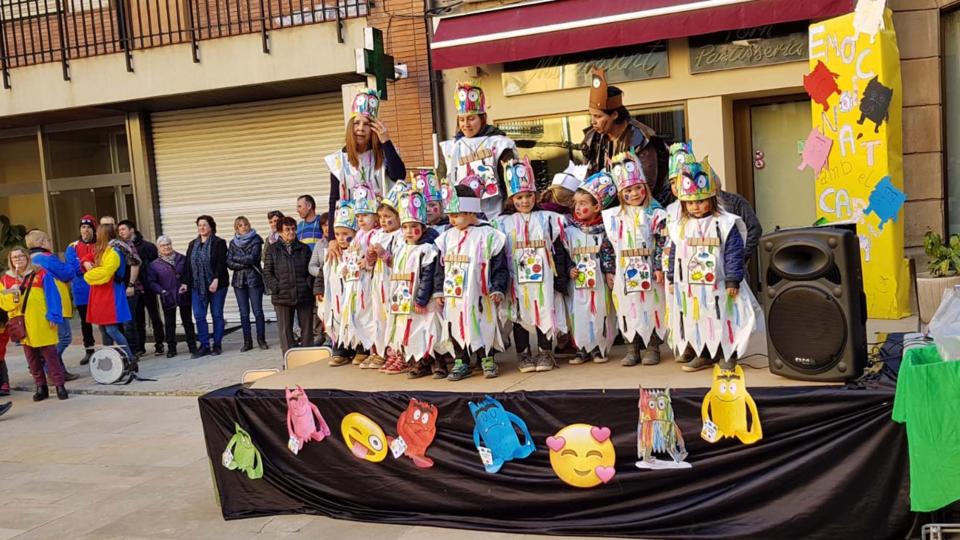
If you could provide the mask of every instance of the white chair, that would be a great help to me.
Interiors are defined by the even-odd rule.
[[[242,373],[241,383],[244,385],[249,385],[256,381],[272,375],[280,373],[280,369],[276,368],[267,368],[263,369],[257,369],[247,370]]]
[[[303,347],[301,348],[292,348],[287,351],[284,356],[284,370],[293,369],[317,362],[325,360],[332,356],[332,349],[328,347]]]

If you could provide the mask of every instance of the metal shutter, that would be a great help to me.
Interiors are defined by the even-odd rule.
[[[313,194],[318,204],[318,213],[325,211],[329,190],[329,175],[323,157],[343,146],[344,117],[341,92],[305,97],[156,113],[152,114],[153,136],[162,232],[172,238],[176,250],[185,253],[187,245],[196,235],[195,218],[208,213],[217,221],[217,234],[228,241],[233,237],[233,220],[243,214],[264,238],[269,231],[265,213],[276,208],[296,219],[296,198],[303,193]],[[225,316],[228,322],[238,322],[240,317],[232,290],[227,297]],[[268,319],[275,319],[269,300],[265,297],[264,306]]]

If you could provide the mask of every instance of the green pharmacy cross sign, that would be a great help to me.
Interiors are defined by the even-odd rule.
[[[396,80],[394,60],[392,56],[385,54],[382,31],[376,28],[364,27],[364,48],[356,50],[356,73],[367,76],[368,87],[378,90],[382,100],[387,100],[387,82]]]

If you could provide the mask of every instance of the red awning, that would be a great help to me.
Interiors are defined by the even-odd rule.
[[[651,42],[655,41],[787,22],[828,18],[853,11],[853,0],[555,0],[440,18],[431,45],[433,69],[441,69],[499,63]]]

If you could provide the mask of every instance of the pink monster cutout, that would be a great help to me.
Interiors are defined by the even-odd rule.
[[[287,424],[290,441],[291,451],[297,454],[310,439],[319,442],[332,433],[316,405],[312,404],[300,385],[297,385],[296,389],[292,391],[287,387],[285,391],[286,401],[288,406],[287,417]],[[291,448],[296,441],[296,451]]]
[[[840,95],[840,90],[837,83],[838,74],[830,71],[822,61],[818,61],[816,67],[808,74],[803,76],[803,85],[806,91],[813,101],[821,105],[824,111],[828,111],[829,107],[828,98],[835,93]]]
[[[810,166],[818,176],[826,164],[833,144],[832,140],[821,133],[815,126],[811,131],[806,140],[802,154],[802,161],[797,169],[802,171],[806,166]]]

